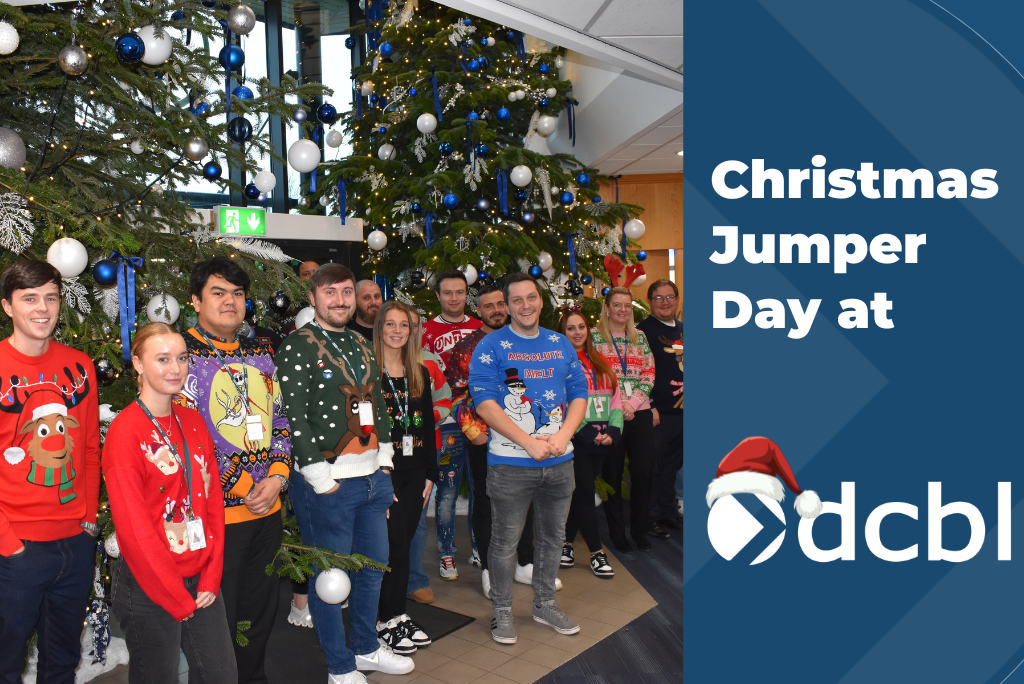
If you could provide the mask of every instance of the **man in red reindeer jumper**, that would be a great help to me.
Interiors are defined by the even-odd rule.
[[[21,261],[0,274],[3,310],[13,321],[14,333],[0,344],[0,520],[0,684],[20,683],[29,637],[35,630],[39,647],[38,682],[72,682],[81,656],[80,640],[94,573],[96,522],[100,476],[98,405],[92,360],[84,354],[49,339],[59,318],[61,275],[52,265],[41,261]]]

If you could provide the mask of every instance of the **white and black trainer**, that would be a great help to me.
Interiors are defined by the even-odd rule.
[[[600,578],[604,578],[609,579],[614,577],[614,571],[608,562],[606,554],[602,551],[592,555],[590,561],[590,567],[594,575]]]
[[[399,623],[396,617],[385,623],[378,622],[376,626],[379,641],[386,646],[396,654],[401,655],[409,655],[416,652],[417,647],[413,641],[407,636],[405,626]]]
[[[567,542],[564,542],[559,565],[562,568],[570,568],[574,566],[574,552],[573,545]]]
[[[409,614],[403,614],[397,618],[398,624],[404,628],[406,637],[418,648],[428,646],[433,642],[419,624],[410,618]]]

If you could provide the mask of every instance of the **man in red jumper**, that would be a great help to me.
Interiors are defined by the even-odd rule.
[[[0,513],[0,684],[20,684],[29,636],[36,630],[39,650],[38,682],[72,682],[82,654],[80,641],[93,579],[100,471],[98,405],[92,359],[82,353],[49,339],[59,318],[61,274],[44,261],[20,261],[0,274],[1,305],[13,323],[13,334],[0,345]]]

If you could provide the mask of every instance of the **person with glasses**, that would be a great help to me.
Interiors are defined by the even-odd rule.
[[[683,322],[676,317],[680,302],[676,283],[661,278],[650,285],[647,297],[653,313],[636,327],[647,335],[655,361],[655,379],[650,399],[652,411],[656,452],[649,513],[651,519],[661,526],[681,531],[680,505],[677,504],[676,489],[681,490],[675,486],[677,474],[682,472],[683,458]]]

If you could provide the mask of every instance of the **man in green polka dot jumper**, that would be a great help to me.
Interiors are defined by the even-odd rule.
[[[350,270],[341,264],[326,264],[313,272],[309,299],[315,310],[314,320],[290,334],[282,343],[276,359],[283,397],[292,431],[292,451],[291,498],[304,543],[347,555],[360,554],[387,564],[389,551],[386,513],[394,498],[390,474],[394,457],[389,418],[380,386],[380,374],[371,348],[359,334],[345,329],[355,310],[355,278]],[[347,645],[340,604],[326,602],[313,591],[309,593],[309,610],[334,683],[357,669],[403,674],[415,669],[413,661],[377,643],[376,620],[382,572],[369,568],[350,573],[351,589],[348,599],[351,629]],[[311,588],[316,586],[315,576],[308,582]]]

